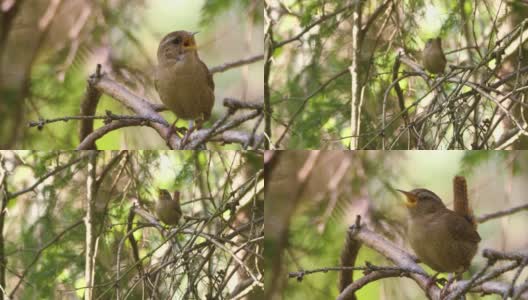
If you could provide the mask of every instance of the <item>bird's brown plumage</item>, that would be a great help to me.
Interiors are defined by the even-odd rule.
[[[462,272],[468,268],[472,259],[476,252],[481,238],[471,222],[447,208],[436,194],[426,189],[416,189],[409,192],[400,191],[406,195],[410,218],[408,224],[408,235],[409,241],[416,254],[422,261],[433,269],[439,272]]]
[[[446,65],[446,59],[442,49],[441,42],[441,38],[437,38],[433,39],[428,40],[422,53],[423,57],[423,63],[426,70],[434,74],[443,73]]]
[[[190,120],[208,120],[211,114],[212,108],[214,104],[214,84],[212,76],[207,67],[199,58],[196,48],[196,44],[193,33],[185,31],[175,31],[165,36],[160,43],[157,54],[158,60],[155,77],[155,85],[158,92],[163,103],[180,118]]]
[[[177,225],[182,215],[181,206],[180,208],[179,192],[175,192],[175,196],[174,199],[167,190],[163,189],[158,189],[159,197],[157,201],[155,206],[156,214],[161,221],[168,225]]]

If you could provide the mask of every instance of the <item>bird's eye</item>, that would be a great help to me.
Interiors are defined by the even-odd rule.
[[[184,44],[185,47],[189,47],[190,45],[189,41],[185,41]]]

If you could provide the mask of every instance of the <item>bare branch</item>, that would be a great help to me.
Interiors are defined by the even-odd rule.
[[[226,63],[222,65],[214,67],[209,69],[210,73],[213,74],[223,72],[228,70],[234,68],[252,63],[263,59],[265,55],[261,54],[260,55],[256,55],[248,58],[239,60],[234,62]]]
[[[507,209],[500,211],[483,215],[476,218],[477,223],[483,223],[492,219],[493,219],[513,214],[519,212],[519,211],[528,210],[528,204],[523,204],[518,206]]]

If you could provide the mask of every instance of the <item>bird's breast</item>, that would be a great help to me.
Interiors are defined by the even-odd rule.
[[[477,249],[477,244],[454,238],[450,233],[446,225],[442,223],[442,217],[437,216],[433,218],[409,221],[408,234],[409,241],[414,251],[421,261],[425,263],[435,270],[441,272],[457,272],[466,268],[469,264]]]
[[[187,119],[197,119],[205,116],[209,117],[214,101],[214,95],[207,82],[207,75],[198,63],[198,62],[190,60],[174,60],[162,67],[158,67],[157,74],[157,88],[162,102],[180,118]]]

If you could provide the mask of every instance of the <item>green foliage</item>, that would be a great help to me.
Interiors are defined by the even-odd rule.
[[[480,166],[484,163],[493,159],[497,159],[504,160],[506,152],[502,151],[466,151],[461,161],[460,169],[463,174],[471,174],[476,168]]]
[[[181,167],[181,169],[177,176],[175,177],[174,181],[176,186],[180,186],[186,183],[186,184],[190,184],[192,183],[192,179],[194,175],[196,172],[195,166],[196,158],[193,151],[186,151],[185,157],[180,161]],[[198,154],[199,157],[203,154]]]
[[[137,278],[137,271],[131,259],[130,243],[126,237],[129,214],[136,198],[148,213],[155,215],[149,204],[158,196],[151,194],[161,181],[173,190],[180,189],[182,194],[182,209],[187,216],[210,216],[226,201],[233,198],[228,194],[262,170],[262,156],[255,152],[173,151],[150,151],[124,152],[100,151],[97,156],[96,164],[98,187],[95,198],[94,232],[98,242],[95,270],[96,292],[102,298],[109,297],[116,290],[106,287],[105,283],[116,280],[115,275],[117,255],[120,255],[121,284],[125,288],[132,278]],[[10,229],[5,235],[8,267],[25,273],[24,282],[15,295],[17,299],[56,299],[64,296],[57,291],[80,289],[84,287],[86,231],[83,220],[86,216],[86,185],[88,174],[85,161],[80,161],[66,168],[60,168],[87,154],[86,152],[22,151],[5,155],[6,165],[15,168],[8,174],[9,192],[13,193],[22,190],[35,182],[39,183],[33,190],[11,199],[5,226]],[[140,214],[136,214],[134,220],[139,229],[134,235],[138,242],[140,255],[145,256],[145,266],[149,265],[154,251],[168,238],[156,228],[144,227],[147,222]],[[221,270],[230,261],[230,257],[220,256],[207,258],[215,260],[211,270]],[[188,243],[191,238],[190,234],[182,234],[175,238],[183,244]],[[109,163],[118,155],[123,159],[111,168]],[[9,282],[18,282],[18,276],[7,274]],[[195,255],[189,260],[201,262],[201,255]],[[196,236],[194,242],[207,242],[205,238]],[[214,197],[204,202],[192,200],[209,197]],[[210,229],[202,228],[203,234],[207,233]]]
[[[212,20],[215,20],[221,15],[229,10],[236,9],[241,13],[245,14],[247,10],[251,9],[251,16],[255,22],[260,23],[263,21],[263,16],[262,12],[263,8],[263,1],[247,0],[206,0],[202,8],[202,12],[200,24],[201,26],[205,26],[211,23]]]
[[[78,226],[66,234],[64,239],[52,244],[42,252],[37,261],[37,266],[33,266],[27,276],[26,281],[33,283],[29,288],[24,288],[22,296],[20,298],[24,299],[33,298],[42,298],[43,295],[48,295],[51,299],[55,293],[57,285],[61,283],[73,284],[75,278],[83,274],[84,261],[78,259],[81,252],[84,241],[83,226]],[[22,256],[17,257],[22,265],[26,267],[35,262],[36,254],[46,245],[53,240],[58,233],[71,224],[64,222],[58,222],[49,215],[43,217],[37,222],[26,228],[23,228],[22,239],[24,247],[28,251],[23,251]],[[70,274],[69,278],[63,277],[61,281],[58,278],[67,269]],[[38,238],[35,237],[35,232],[38,232]]]
[[[335,147],[346,146],[350,138],[344,132],[350,132],[350,117],[330,119],[328,107],[321,103],[344,99],[341,105],[331,107],[337,115],[351,110],[350,76],[346,76],[343,83],[332,84],[307,101],[307,105],[301,109],[300,117],[295,115],[301,105],[295,100],[306,98],[336,72],[351,66],[352,53],[357,53],[358,81],[362,97],[360,124],[362,133],[359,140],[359,147],[369,149],[381,147],[383,133],[386,143],[397,149],[413,146],[417,143],[406,143],[407,133],[396,94],[392,89],[392,75],[397,53],[405,55],[398,69],[399,77],[406,76],[400,83],[403,88],[403,101],[407,107],[419,99],[420,109],[412,108],[408,114],[411,120],[417,118],[424,108],[431,108],[436,105],[430,92],[432,79],[427,80],[415,73],[415,67],[422,64],[422,50],[427,39],[440,36],[448,65],[472,65],[471,59],[478,61],[492,48],[496,47],[496,33],[501,30],[491,30],[488,24],[497,24],[498,28],[508,28],[513,18],[508,5],[490,8],[485,6],[484,2],[461,1],[402,1],[396,10],[389,4],[379,11],[380,6],[391,2],[363,1],[361,7],[361,25],[357,49],[352,49],[353,8],[349,7],[351,1],[297,1],[272,2],[270,14],[274,39],[277,44],[271,67],[271,98],[274,121],[278,128],[272,135],[272,140],[282,134],[283,125],[295,118],[287,140],[282,142],[281,148],[323,148],[332,147],[327,140],[343,140],[342,144]],[[444,107],[439,107],[422,122],[428,125],[421,127],[424,148],[457,148],[467,147],[472,142],[455,143],[453,126],[448,125],[457,122]],[[496,107],[493,101],[483,100],[477,116],[483,120],[495,114]],[[459,126],[462,132],[456,131],[463,139],[472,137],[476,127],[465,118],[457,121],[466,123]],[[442,84],[443,91],[448,95],[465,93],[469,88],[450,82]],[[464,115],[468,110],[471,102],[451,96],[457,108],[456,113]],[[390,123],[386,128],[382,128],[382,100],[387,92],[385,124]],[[478,37],[487,36],[486,32],[491,32],[491,36],[483,40]],[[280,43],[296,37],[294,41],[284,44]],[[505,8],[504,18],[497,18]],[[480,71],[471,76],[481,76]],[[491,138],[489,145],[494,145]]]
[[[449,13],[447,18],[446,20],[442,25],[439,36],[445,39],[447,39],[450,32],[454,28],[462,28],[463,24],[462,24],[464,20],[461,19],[459,12],[458,4],[454,2],[451,2],[448,9]],[[466,1],[469,2],[471,1]]]
[[[85,79],[83,74],[79,70],[69,69],[63,81],[57,75],[57,66],[49,64],[36,64],[31,76],[31,87],[32,101],[39,108],[38,113],[48,116],[57,114],[59,112],[65,115],[77,115],[79,110],[79,99],[81,99],[84,92],[84,85]],[[33,145],[49,142],[49,134],[56,137],[53,144],[49,148],[58,149],[62,149],[73,148],[77,141],[77,127],[72,125],[77,121],[71,121],[64,124],[69,126],[52,126],[53,128],[44,127],[43,131],[39,131],[35,127],[28,129],[29,133],[32,138],[25,140],[27,148],[31,149],[38,148]],[[30,119],[36,120],[38,115],[31,108],[30,113]]]
[[[340,253],[340,249],[345,233],[342,226],[330,222],[323,233],[318,233],[314,224],[307,226],[311,222],[308,214],[294,219],[291,228],[292,235],[290,240],[292,248],[295,249],[291,253],[293,260],[303,267],[309,266],[310,269],[315,269],[320,267],[337,266],[338,264],[337,256],[327,255],[330,253]],[[294,279],[289,279],[289,287],[285,293],[285,299],[335,299],[337,295],[337,289],[336,285],[338,273],[334,271],[326,273],[323,272],[305,276],[301,282]],[[293,272],[301,270],[292,265],[290,269]],[[341,230],[334,230],[338,228]]]
[[[466,151],[462,160],[460,168],[463,174],[472,174],[481,166],[486,162],[497,161],[505,165],[509,169],[503,169],[504,171],[511,170],[512,175],[516,175],[520,174],[528,169],[528,166],[526,162],[528,157],[528,152],[524,151],[519,151],[515,152],[509,151]]]

